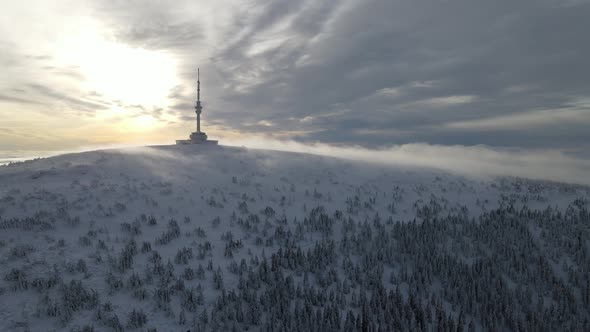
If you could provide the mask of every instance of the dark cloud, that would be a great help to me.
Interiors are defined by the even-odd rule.
[[[200,20],[193,18],[189,19],[180,14],[177,10],[182,7],[182,3],[177,1],[176,5],[159,1],[130,1],[108,0],[95,3],[96,14],[104,21],[112,23],[114,38],[136,47],[163,50],[178,50],[189,48],[205,38]]]
[[[15,131],[9,128],[4,128],[0,127],[0,132],[6,133],[9,134],[13,134],[14,132]]]
[[[43,61],[47,60],[51,60],[52,58],[51,56],[47,55],[26,55],[25,57],[28,59]]]
[[[521,1],[420,0],[412,1],[386,0],[339,0],[203,2],[180,0],[173,3],[154,0],[109,0],[94,2],[92,15],[106,25],[116,40],[137,47],[166,51],[179,61],[178,74],[183,83],[169,90],[170,107],[166,109],[130,106],[89,93],[79,98],[48,85],[32,84],[25,89],[45,98],[65,103],[84,112],[96,112],[112,103],[134,110],[136,115],[149,114],[163,120],[172,115],[184,121],[192,121],[194,100],[195,70],[199,66],[203,75],[204,121],[229,130],[257,133],[291,133],[294,140],[374,146],[420,142],[439,144],[549,147],[567,150],[589,148],[590,100],[590,45],[587,41],[590,1],[525,0]],[[24,58],[7,53],[0,56],[0,63],[6,67],[22,66]],[[53,74],[83,80],[76,68],[47,68]],[[9,94],[2,90],[0,100],[27,102],[26,93]],[[27,61],[46,62],[51,59],[41,54],[28,55]]]
[[[571,146],[590,140],[590,133],[579,126],[552,124],[519,129],[495,127],[470,130],[445,126],[454,122],[513,116],[536,111],[566,112],[572,103],[590,94],[590,44],[586,43],[590,5],[585,2],[560,6],[548,1],[498,1],[483,3],[463,0],[406,2],[373,0],[353,3],[343,10],[338,6],[320,5],[299,7],[272,3],[267,11],[273,15],[263,15],[249,25],[255,28],[238,43],[221,50],[215,57],[217,67],[226,81],[226,101],[240,107],[233,115],[222,114],[227,124],[241,129],[271,132],[278,129],[312,131],[299,139],[377,145],[395,142],[427,141],[432,143],[542,146],[546,145]],[[274,24],[280,24],[289,14],[296,17],[284,34],[288,38],[275,49],[253,55],[247,49]],[[271,121],[275,126],[250,126],[260,120]],[[304,23],[316,15],[322,18],[311,24]],[[397,94],[377,93],[389,89]],[[351,112],[339,113],[340,109],[351,109]],[[311,121],[296,121],[308,117]],[[590,122],[586,115],[585,124]]]
[[[84,97],[74,97],[53,88],[49,86],[37,83],[32,83],[27,85],[34,95],[39,95],[49,99],[48,104],[61,103],[68,105],[72,110],[84,113],[94,114],[99,111],[109,109],[112,105],[101,100],[93,100],[91,95]]]
[[[0,94],[0,101],[10,102],[23,104],[27,104],[40,105],[41,103],[33,99],[29,98],[20,97],[12,95],[8,95]]]
[[[136,46],[151,49],[170,49],[184,47],[188,44],[196,42],[203,37],[198,24],[167,24],[158,21],[154,22],[148,22],[143,26],[135,26],[126,31],[122,32],[115,37],[131,43]],[[161,33],[164,33],[166,37],[171,36],[175,38],[162,38]]]

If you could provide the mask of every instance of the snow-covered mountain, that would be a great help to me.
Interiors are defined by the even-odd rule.
[[[0,166],[0,330],[65,331],[140,330],[156,331],[245,330],[371,330],[590,330],[590,187],[510,178],[469,178],[434,170],[386,166],[296,153],[187,145],[92,151]]]

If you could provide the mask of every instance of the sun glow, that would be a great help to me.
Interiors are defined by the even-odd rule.
[[[137,128],[141,128],[144,130],[148,130],[153,129],[159,126],[159,123],[157,119],[150,115],[143,115],[129,119],[125,122],[125,126],[132,130]]]
[[[77,67],[85,79],[83,89],[96,92],[101,98],[109,100],[116,104],[123,105],[140,105],[147,108],[152,106],[165,107],[168,102],[168,96],[170,89],[176,85],[178,80],[176,76],[176,61],[169,53],[133,47],[125,44],[109,40],[99,33],[100,30],[93,26],[88,26],[73,34],[67,36],[62,40],[58,58],[68,65]]]
[[[95,119],[97,123],[106,124],[110,128],[121,135],[141,133],[160,128],[164,126],[164,122],[162,122],[157,118],[147,113],[138,112],[132,108],[128,109],[117,106],[113,106],[108,110],[104,110],[96,114]]]

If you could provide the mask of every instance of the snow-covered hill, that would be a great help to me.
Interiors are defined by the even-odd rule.
[[[0,166],[0,330],[60,331],[145,330],[169,331],[194,330],[371,330],[462,329],[590,330],[590,246],[589,187],[509,178],[469,178],[433,170],[386,166],[294,153],[225,147],[189,146],[164,146],[78,153]]]

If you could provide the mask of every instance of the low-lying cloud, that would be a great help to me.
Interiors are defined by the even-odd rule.
[[[409,166],[433,168],[470,176],[509,176],[590,185],[590,160],[570,155],[558,150],[503,149],[486,146],[436,145],[424,143],[417,143],[398,145],[377,149],[370,149],[357,146],[339,146],[319,143],[313,144],[305,144],[293,141],[274,140],[261,137],[256,137],[237,141],[224,141],[224,144],[264,149],[306,153],[358,161],[363,161],[394,166]]]

